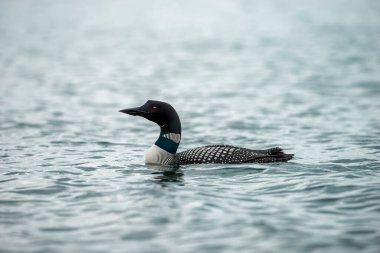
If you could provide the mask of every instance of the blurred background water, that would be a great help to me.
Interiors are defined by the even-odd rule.
[[[380,5],[378,1],[313,0],[249,1],[174,0],[164,1],[73,1],[20,1],[2,0],[0,4],[0,125],[1,129],[0,226],[0,252],[360,252],[380,252],[380,119]],[[166,100],[176,108],[182,120],[183,134],[180,150],[208,144],[229,144],[257,149],[279,146],[296,156],[290,163],[274,164],[185,166],[175,173],[166,174],[144,165],[143,153],[157,138],[159,129],[152,122],[120,114],[117,110],[142,105],[147,99]]]

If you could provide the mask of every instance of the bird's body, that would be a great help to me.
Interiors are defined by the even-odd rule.
[[[203,146],[177,153],[177,151],[181,138],[181,125],[178,115],[172,106],[163,102],[150,100],[141,107],[122,110],[120,111],[131,115],[144,117],[156,123],[160,126],[161,130],[160,136],[152,147],[147,150],[144,161],[148,164],[169,165],[204,164],[210,163],[229,164],[254,163],[285,162],[293,158],[293,154],[287,154],[283,153],[282,149],[277,147],[263,150],[255,150],[227,145],[211,145]]]
[[[289,154],[284,154],[280,148],[273,148],[265,150],[254,150],[238,147],[227,145],[209,145],[205,146],[196,148],[181,152],[176,155],[177,162],[179,165],[184,164],[196,164],[209,163],[232,164],[251,163],[255,162],[259,163],[274,162],[283,162],[290,159],[294,156]]]

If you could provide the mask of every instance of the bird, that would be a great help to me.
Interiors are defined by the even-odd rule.
[[[159,125],[160,129],[160,134],[156,142],[145,152],[145,163],[149,165],[174,166],[194,164],[233,164],[256,163],[285,162],[293,158],[294,154],[285,154],[281,148],[277,147],[261,150],[256,150],[228,145],[209,145],[198,147],[177,153],[178,148],[181,140],[181,123],[177,112],[171,105],[165,102],[152,100],[148,100],[145,104],[139,107],[120,110],[118,111],[129,115],[142,117]]]

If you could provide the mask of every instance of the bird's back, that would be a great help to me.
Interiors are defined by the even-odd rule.
[[[279,162],[284,162],[290,160],[293,156],[293,154],[286,154],[282,152],[282,149],[278,148],[273,148],[265,150],[254,150],[243,148],[227,145],[209,145],[188,150],[175,154],[175,161],[178,165],[193,164],[215,163],[226,164],[256,163]]]

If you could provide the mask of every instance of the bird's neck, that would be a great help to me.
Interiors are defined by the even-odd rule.
[[[181,130],[180,125],[175,128],[177,129],[172,129],[169,127],[171,126],[163,125],[159,127],[161,128],[160,135],[156,142],[155,141],[155,145],[168,152],[172,154],[176,153],[181,140]]]

